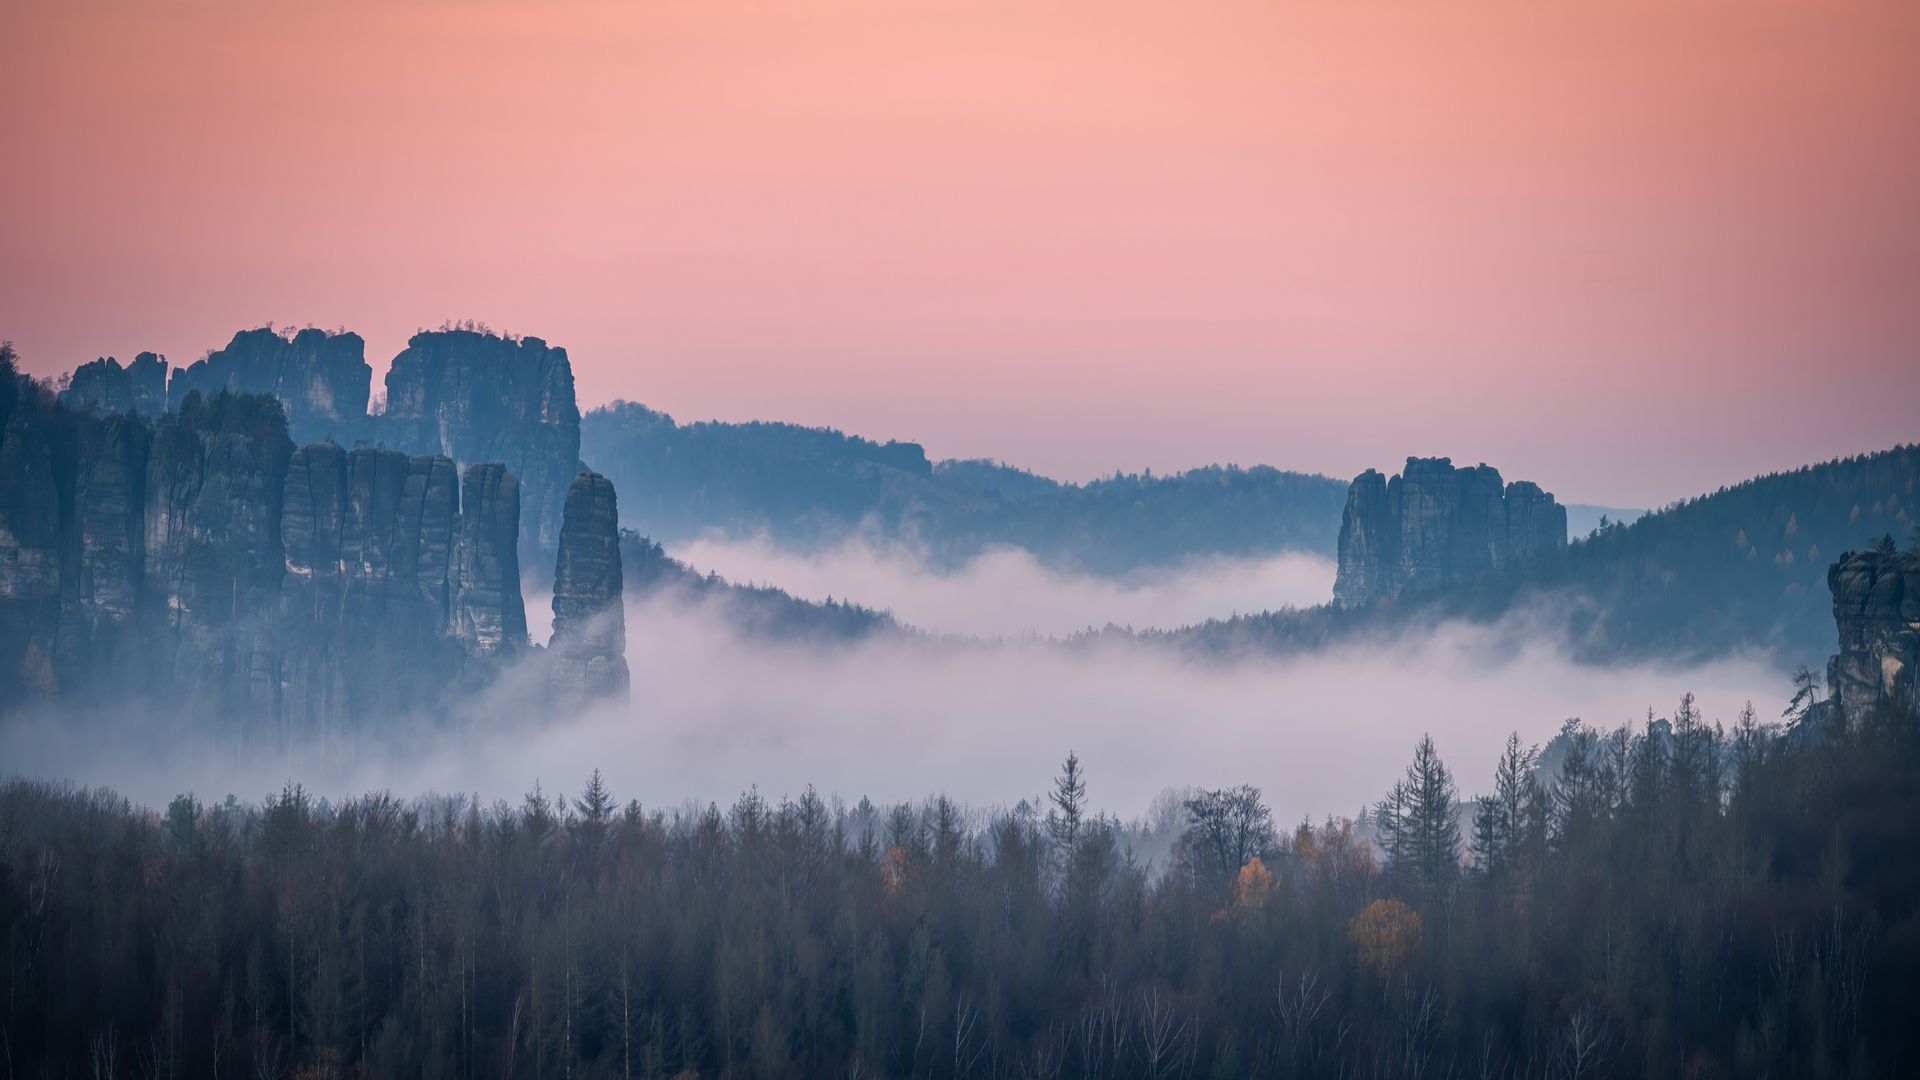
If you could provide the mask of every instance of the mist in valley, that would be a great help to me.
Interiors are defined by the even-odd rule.
[[[237,760],[232,744],[165,715],[45,716],[11,726],[0,746],[10,771],[106,786],[153,806],[182,791],[252,800],[293,781],[330,798],[384,789],[406,798],[434,791],[513,801],[534,787],[570,792],[598,768],[619,796],[657,807],[730,800],[751,788],[770,798],[798,795],[810,784],[824,795],[889,803],[944,793],[978,808],[1038,798],[1069,749],[1086,763],[1093,805],[1127,820],[1141,816],[1164,790],[1255,783],[1281,820],[1356,813],[1392,785],[1422,733],[1431,731],[1466,795],[1487,790],[1500,743],[1510,731],[1544,744],[1571,715],[1605,727],[1670,711],[1684,691],[1695,692],[1709,717],[1730,723],[1749,699],[1764,716],[1778,713],[1786,678],[1761,658],[1732,657],[1698,666],[1587,666],[1570,661],[1552,618],[1528,612],[1488,625],[1441,623],[1305,655],[1217,658],[1118,636],[1082,640],[1034,637],[1107,621],[1166,624],[1234,610],[1221,600],[1253,582],[1273,594],[1326,588],[1325,566],[1307,556],[1201,564],[1148,582],[1120,583],[1043,570],[1023,553],[992,554],[954,574],[937,574],[900,553],[865,560],[848,548],[822,556],[793,555],[760,545],[702,545],[688,555],[790,587],[893,609],[906,621],[948,632],[805,644],[743,634],[716,605],[674,589],[628,599],[625,614],[633,699],[570,716],[549,715],[532,672],[510,670],[447,726],[400,718],[327,753],[314,744]],[[536,642],[547,636],[549,599],[529,596],[529,624]]]
[[[998,546],[947,572],[910,546],[855,540],[817,552],[798,552],[763,539],[741,540],[708,537],[677,546],[673,554],[701,572],[714,572],[734,582],[771,584],[816,603],[834,598],[889,611],[902,622],[932,633],[992,637],[1057,637],[1104,626],[1177,627],[1219,616],[1324,603],[1331,598],[1336,566],[1332,561],[1304,552],[1284,552],[1261,557],[1210,557],[1114,577],[1046,567],[1026,549]]]

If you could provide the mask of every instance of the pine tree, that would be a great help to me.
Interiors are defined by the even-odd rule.
[[[573,823],[574,833],[584,850],[590,853],[598,849],[608,838],[617,802],[608,789],[600,772],[596,767],[582,793],[573,803],[578,816]]]
[[[1422,893],[1431,898],[1443,896],[1452,883],[1459,869],[1461,839],[1459,825],[1455,815],[1456,789],[1450,773],[1439,758],[1430,735],[1423,735],[1407,774],[1410,802],[1408,854],[1414,879]]]
[[[1474,822],[1475,832],[1472,848],[1477,868],[1488,877],[1504,877],[1517,859],[1534,782],[1533,775],[1538,753],[1536,748],[1523,749],[1517,732],[1510,734],[1496,767],[1495,792],[1479,799]]]
[[[1069,891],[1085,816],[1086,785],[1077,755],[1070,751],[1054,784],[1054,789],[1048,796],[1054,808],[1047,813],[1047,829],[1054,848],[1055,859],[1061,870],[1063,888]]]

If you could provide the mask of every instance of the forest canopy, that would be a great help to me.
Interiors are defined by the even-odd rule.
[[[1891,702],[1851,725],[1816,707],[1780,727],[1746,713],[1730,727],[1707,721],[1687,696],[1671,715],[1603,732],[1572,721],[1549,747],[1476,748],[1498,756],[1494,791],[1463,800],[1432,738],[1413,748],[1405,775],[1365,814],[1276,828],[1257,788],[1191,791],[1155,830],[1095,813],[1099,766],[1070,755],[1044,801],[972,811],[943,796],[910,806],[745,793],[730,806],[667,810],[619,800],[596,772],[572,797],[535,789],[517,804],[376,794],[331,804],[293,786],[256,804],[181,796],[159,813],[98,792],[17,779],[0,786],[0,939],[7,967],[3,1056],[11,1075],[502,1076],[1556,1076],[1904,1075],[1920,1061],[1907,993],[1920,977],[1913,852],[1920,844],[1920,716]]]

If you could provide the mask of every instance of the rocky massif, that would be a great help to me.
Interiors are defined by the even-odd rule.
[[[1335,600],[1349,606],[1412,592],[1424,592],[1489,574],[1534,552],[1567,545],[1567,511],[1535,483],[1520,481],[1504,484],[1498,471],[1490,466],[1455,467],[1448,458],[1409,458],[1401,474],[1390,478],[1371,468],[1352,481],[1339,535]]]
[[[1888,545],[1879,549],[1846,553],[1827,570],[1840,649],[1829,662],[1827,682],[1833,700],[1844,715],[1857,718],[1885,697],[1910,696],[1916,692],[1916,672],[1920,672],[1920,552],[1897,552]]]
[[[613,492],[604,478],[584,475],[578,509],[568,505],[556,532],[570,541],[560,569],[573,620],[549,654],[529,642],[520,582],[521,483],[504,464],[483,462],[459,468],[449,456],[319,442],[296,449],[279,396],[194,392],[153,424],[136,412],[105,415],[68,409],[0,357],[0,672],[0,707],[50,699],[105,705],[132,696],[150,709],[222,717],[247,741],[317,739],[328,745],[406,713],[432,713],[484,686],[508,663],[558,664],[567,703],[625,689],[624,630],[617,602],[622,583]]]
[[[156,419],[197,393],[204,398],[220,391],[271,395],[283,403],[289,436],[299,445],[329,439],[344,445],[381,445],[410,454],[438,454],[460,463],[499,462],[517,479],[521,489],[519,548],[532,566],[549,565],[557,549],[565,491],[580,467],[580,417],[567,353],[537,338],[512,338],[469,327],[416,333],[387,373],[385,412],[370,413],[372,370],[359,334],[308,329],[287,332],[259,328],[237,332],[229,343],[188,366],[171,368],[163,357],[144,352],[125,368],[114,358],[102,358],[78,367],[58,394],[62,404],[76,411],[103,415],[134,413]]]
[[[239,393],[275,395],[284,405],[291,437],[301,444],[326,438],[349,442],[361,436],[368,419],[372,370],[364,358],[364,342],[358,334],[306,328],[286,335],[267,327],[237,332],[228,345],[173,373],[168,382],[168,405],[176,409],[194,392],[207,396],[222,390]]]
[[[141,352],[131,364],[123,367],[116,358],[103,357],[79,366],[71,375],[69,385],[60,391],[59,398],[63,405],[81,411],[96,411],[106,413],[135,413],[155,419],[166,411],[169,364],[153,352]]]

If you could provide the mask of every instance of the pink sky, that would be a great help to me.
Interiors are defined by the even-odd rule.
[[[0,327],[37,374],[150,347],[182,362],[258,323],[345,325],[364,334],[377,371],[415,328],[468,316],[568,347],[586,404],[626,396],[689,418],[777,418],[923,442],[934,456],[994,456],[1063,477],[1234,460],[1347,475],[1418,452],[1492,463],[1577,501],[1650,505],[1766,470],[1920,437],[1920,4],[1907,0],[1262,0],[1258,2],[646,2],[10,0],[0,10]]]

